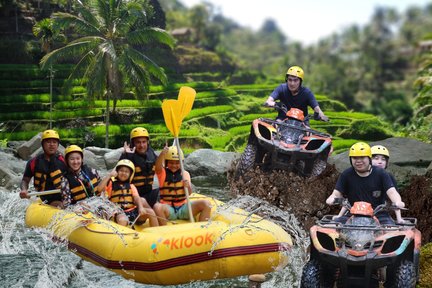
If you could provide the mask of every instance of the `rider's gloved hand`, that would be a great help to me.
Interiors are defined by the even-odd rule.
[[[322,113],[320,113],[319,116],[322,121],[327,122],[329,121],[329,118],[325,115]]]
[[[268,99],[264,104],[265,106],[274,107],[276,102],[272,99]]]
[[[397,201],[399,202],[395,202],[394,205],[399,208],[404,208],[405,207],[405,203],[401,201]]]

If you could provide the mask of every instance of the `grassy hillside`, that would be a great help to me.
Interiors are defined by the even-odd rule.
[[[242,151],[246,143],[252,120],[261,117],[275,118],[277,112],[262,105],[276,84],[222,85],[223,82],[195,82],[193,73],[188,76],[191,82],[183,83],[172,83],[166,87],[152,86],[147,100],[143,101],[135,100],[131,94],[117,103],[117,111],[111,115],[110,136],[110,148],[119,147],[128,138],[129,132],[133,127],[140,126],[146,127],[150,132],[153,146],[158,149],[172,138],[164,123],[161,107],[163,99],[176,99],[179,88],[184,85],[196,88],[197,94],[193,109],[183,122],[180,134],[181,145],[188,151],[200,148],[209,148],[225,151]],[[70,67],[65,65],[55,67],[55,77],[53,81],[53,111],[50,116],[50,100],[48,71],[41,71],[36,65],[0,65],[0,141],[27,140],[48,127],[51,118],[53,122],[53,128],[58,130],[61,136],[63,145],[73,143],[85,146],[103,146],[105,131],[104,120],[105,100],[88,101],[84,89],[77,80],[70,94],[63,93],[62,87]],[[322,108],[332,121],[327,123],[311,120],[311,127],[334,135],[335,152],[344,149],[359,139],[367,141],[384,139],[394,134],[389,125],[372,115],[347,111],[346,106],[342,103],[318,94],[317,98]]]

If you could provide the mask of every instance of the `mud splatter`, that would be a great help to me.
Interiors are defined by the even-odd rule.
[[[327,165],[326,169],[319,176],[308,178],[301,177],[292,172],[278,171],[263,172],[258,168],[247,173],[238,180],[234,180],[233,173],[229,173],[228,178],[228,184],[231,192],[235,195],[249,195],[266,200],[271,204],[283,210],[288,211],[294,214],[305,230],[307,230],[319,219],[326,214],[335,214],[339,212],[339,207],[331,207],[325,204],[326,198],[330,195],[334,188],[340,173],[336,169],[334,165]],[[414,176],[405,187],[400,190],[401,197],[409,210],[403,212],[403,216],[410,217],[414,217],[418,219],[418,228],[422,233],[422,243],[427,243],[431,241],[432,237],[432,178],[425,176]]]

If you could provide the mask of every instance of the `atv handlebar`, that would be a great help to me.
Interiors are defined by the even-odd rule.
[[[380,212],[385,211],[405,210],[409,210],[406,208],[400,208],[392,203],[390,202],[386,202],[386,203],[378,205],[374,210],[374,215],[375,215]],[[352,206],[346,198],[335,198],[333,204],[334,205],[339,205],[346,208],[346,209],[350,210]]]
[[[275,105],[273,106],[268,105],[266,102],[263,105],[263,107],[266,107],[273,108],[278,111],[282,111],[285,115],[289,110],[288,107],[284,104],[281,102],[275,102]],[[311,116],[309,113],[305,118],[304,121],[308,120],[309,119],[313,119],[313,120],[326,122],[328,121],[326,121],[320,117],[318,112],[313,112],[315,113]],[[328,122],[330,121],[329,119]]]

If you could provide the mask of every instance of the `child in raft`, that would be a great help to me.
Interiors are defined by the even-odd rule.
[[[104,191],[104,195],[111,201],[119,205],[123,209],[124,213],[119,213],[115,215],[113,220],[120,225],[126,226],[131,223],[143,224],[148,218],[150,227],[159,226],[155,212],[150,208],[145,208],[143,205],[143,200],[139,195],[136,187],[131,182],[135,169],[134,163],[127,159],[122,159],[117,164],[113,170],[102,180],[98,187],[98,191]]]
[[[166,145],[162,151],[155,164],[155,171],[160,184],[159,193],[160,191],[160,202],[156,203],[154,207],[160,225],[166,225],[168,220],[184,219],[185,220],[189,219],[189,213],[185,188],[189,193],[192,192],[190,174],[186,171],[182,174],[180,163],[183,159],[183,154],[181,153],[181,160],[176,146],[169,147]],[[209,219],[211,210],[211,203],[207,200],[196,200],[191,203],[192,215],[195,216],[200,212],[199,221],[206,221]]]

